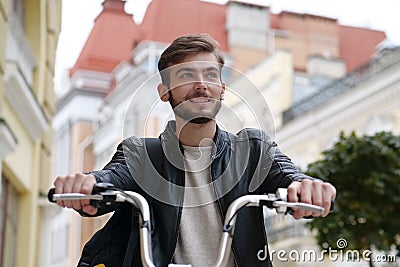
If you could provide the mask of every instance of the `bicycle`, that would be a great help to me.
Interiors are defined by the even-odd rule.
[[[104,183],[98,183],[95,186],[91,195],[76,193],[55,194],[54,188],[50,189],[48,195],[49,202],[55,202],[58,200],[78,200],[89,199],[92,206],[99,207],[109,206],[119,202],[128,202],[139,211],[140,244],[141,258],[142,262],[145,267],[156,267],[153,262],[151,240],[151,218],[149,206],[145,198],[137,193],[129,191],[125,191],[115,188],[112,184]],[[271,209],[275,209],[279,213],[286,214],[290,213],[295,209],[301,209],[307,211],[318,213],[324,213],[323,207],[300,202],[287,202],[287,188],[279,188],[275,194],[257,195],[245,195],[238,198],[230,204],[226,214],[226,218],[224,222],[219,251],[219,255],[214,267],[225,267],[228,260],[229,252],[232,243],[237,215],[239,210],[246,207],[258,207],[265,206]],[[191,264],[169,264],[168,267],[191,267]],[[333,199],[331,205],[331,212],[333,208]]]

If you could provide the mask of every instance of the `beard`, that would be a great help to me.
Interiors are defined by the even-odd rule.
[[[187,106],[189,104],[189,100],[193,98],[202,97],[208,97],[207,95],[200,93],[196,93],[187,98],[185,101],[181,102],[176,101],[173,96],[171,90],[168,91],[169,97],[169,101],[172,108],[176,116],[177,116],[188,122],[196,124],[203,124],[207,123],[212,120],[215,120],[216,116],[221,108],[221,101],[216,99],[210,100],[213,102],[213,106],[211,110],[207,111],[203,110],[196,111]]]

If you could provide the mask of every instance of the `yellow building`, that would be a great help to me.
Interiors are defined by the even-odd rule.
[[[0,267],[21,267],[40,266],[40,227],[42,223],[43,211],[46,207],[44,197],[49,187],[51,178],[52,141],[51,123],[54,112],[53,78],[56,46],[60,30],[61,6],[61,1],[55,0],[0,0],[0,171],[1,175],[0,198],[1,207],[0,222]]]

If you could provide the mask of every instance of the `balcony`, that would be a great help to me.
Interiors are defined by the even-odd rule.
[[[400,64],[400,47],[392,49],[384,49],[371,61],[345,76],[344,78],[336,80],[322,88],[320,90],[296,103],[289,109],[283,112],[283,123],[285,124],[307,112],[324,104],[341,94],[353,88],[362,82],[375,76],[396,65]]]
[[[33,70],[36,68],[37,64],[36,60],[28,41],[27,41],[24,30],[19,21],[17,17],[10,15],[8,25],[6,53],[6,61],[10,61],[16,63],[21,74],[23,78],[30,87],[33,82]]]
[[[5,91],[5,96],[29,133],[32,140],[35,140],[43,134],[49,127],[49,123],[41,107],[32,91],[31,87],[33,83],[33,72],[37,65],[35,58],[27,40],[23,29],[16,18],[10,16],[9,25],[9,29],[7,35],[6,60],[4,77]]]

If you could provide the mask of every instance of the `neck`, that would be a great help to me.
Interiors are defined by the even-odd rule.
[[[176,117],[176,134],[178,137],[181,144],[188,146],[211,146],[213,143],[213,139],[216,132],[216,122],[213,120],[203,124],[190,123],[185,121],[178,117]]]

